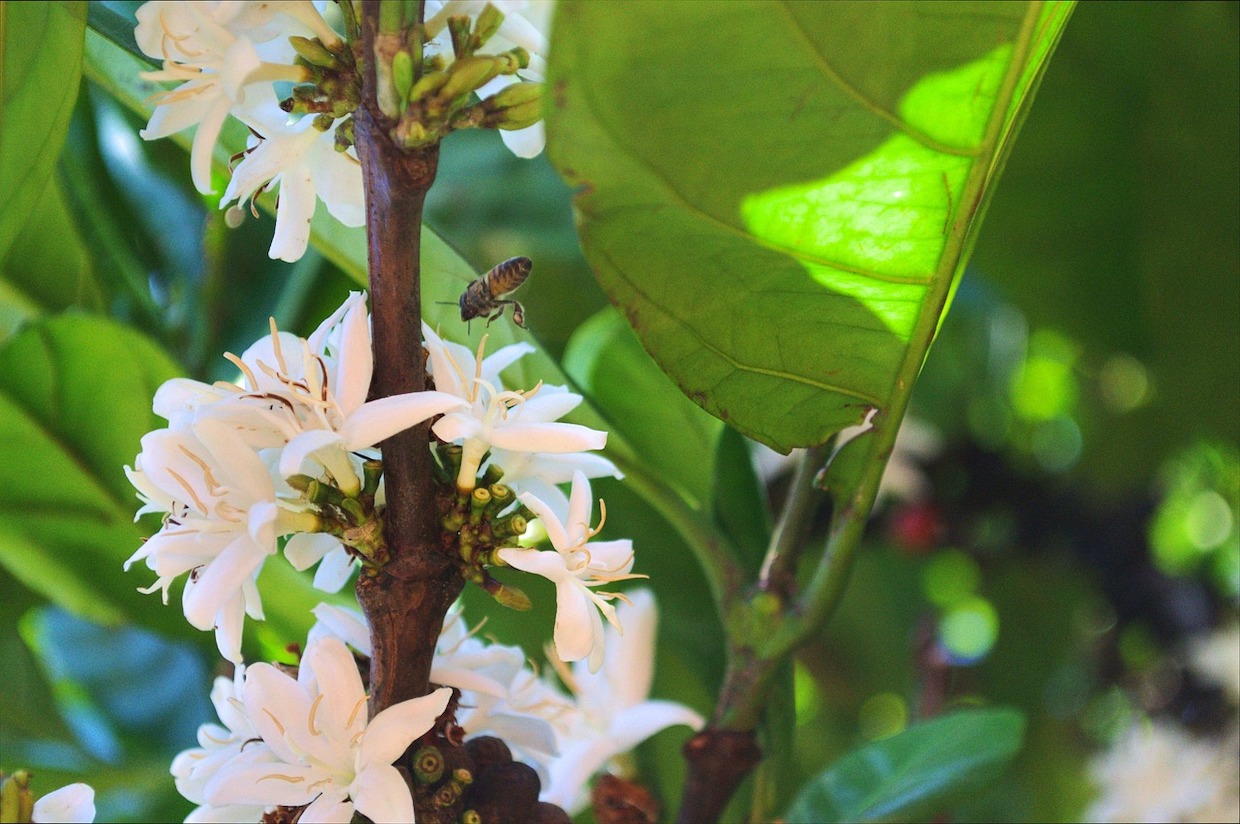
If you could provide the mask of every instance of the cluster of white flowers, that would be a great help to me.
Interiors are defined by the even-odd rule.
[[[367,724],[356,665],[346,645],[367,656],[370,651],[369,629],[360,613],[321,603],[314,611],[319,620],[311,632],[296,678],[264,663],[238,669],[234,679],[217,678],[211,696],[221,723],[201,726],[198,747],[181,753],[171,767],[180,793],[199,806],[188,821],[257,820],[273,807],[309,805],[301,820],[348,821],[354,809],[376,821],[412,821],[412,802],[407,784],[393,780],[391,762],[429,728],[448,703],[449,687],[460,690],[456,720],[468,739],[485,735],[502,737],[517,758],[536,768],[543,780],[541,798],[576,814],[586,807],[590,778],[609,767],[620,769],[614,760],[659,731],[679,723],[699,730],[704,720],[696,712],[673,702],[648,700],[653,671],[657,614],[652,594],[640,589],[619,610],[630,631],[622,637],[610,629],[604,666],[595,674],[580,664],[570,669],[557,659],[540,677],[517,647],[486,643],[467,628],[457,608],[446,617],[430,679],[441,688],[430,695],[386,709]],[[557,671],[568,692],[549,678],[552,667]]]
[[[275,328],[240,357],[226,355],[241,371],[240,385],[173,379],[157,390],[153,408],[170,426],[146,435],[133,467],[125,470],[144,504],[138,513],[162,512],[164,525],[125,564],[144,561],[158,578],[145,592],[160,590],[166,603],[172,582],[189,572],[183,595],[185,617],[198,629],[214,629],[221,654],[239,664],[244,617],[263,619],[257,578],[266,559],[278,552],[280,537],[287,536],[283,554],[297,570],[319,563],[314,585],[326,591],[339,591],[365,548],[347,547],[303,489],[289,485],[290,479],[311,477],[339,492],[344,505],[369,492],[375,506],[383,506],[383,488],[364,489],[364,459],[378,459],[377,442],[439,414],[432,431],[443,441],[461,446],[462,461],[456,484],[464,493],[474,489],[478,474],[503,460],[504,482],[519,493],[518,501],[541,519],[554,550],[511,547],[498,550],[496,561],[550,579],[557,588],[556,648],[563,661],[589,660],[596,670],[605,650],[601,615],[618,627],[612,593],[596,591],[598,586],[634,577],[631,541],[590,541],[602,527],[592,528],[589,476],[620,475],[610,460],[581,451],[603,447],[607,433],[555,420],[581,403],[582,398],[564,388],[539,385],[526,392],[504,390],[498,373],[532,349],[518,343],[483,359],[425,329],[427,356],[438,389],[365,402],[373,369],[369,319],[363,294],[355,293],[306,340]],[[572,478],[571,501],[556,485]]]
[[[328,63],[347,46],[325,16],[336,11],[335,4],[305,0],[214,0],[189,3],[176,0],[152,0],[138,8],[135,36],[141,51],[163,62],[162,70],[143,74],[144,79],[181,84],[153,99],[157,105],[142,136],[147,139],[162,138],[196,126],[190,157],[193,183],[202,194],[213,193],[211,162],[216,142],[230,115],[244,123],[253,134],[219,204],[241,203],[268,189],[278,189],[276,227],[270,257],[294,262],[305,253],[316,203],[321,199],[332,216],[347,226],[362,226],[365,218],[362,178],[355,150],[336,136],[351,114],[346,103],[301,114],[287,114],[277,97],[275,83],[305,83],[312,80],[310,69],[296,61],[298,53],[289,38],[316,39]],[[492,0],[495,7],[506,16],[487,49],[498,51],[518,44],[530,53],[530,67],[522,72],[524,80],[541,80],[545,71],[546,35],[552,3],[548,0]],[[452,50],[444,28],[449,15],[478,15],[488,3],[475,0],[427,2],[427,30],[436,37],[428,42],[424,53],[451,62]],[[524,129],[502,133],[507,144],[520,156],[533,157],[543,149],[542,122]],[[503,74],[479,89],[479,95],[491,95],[518,78]]]
[[[327,533],[315,506],[285,480],[304,472],[328,482],[347,497],[362,492],[362,456],[378,456],[371,448],[381,440],[431,417],[464,405],[458,397],[440,392],[418,392],[365,402],[372,373],[371,338],[364,297],[356,292],[306,340],[274,329],[239,358],[228,356],[242,371],[242,385],[175,379],[160,387],[153,407],[171,426],[145,435],[133,468],[126,470],[145,505],[138,512],[163,512],[164,524],[125,564],[143,560],[159,577],[147,591],[161,590],[166,602],[172,581],[190,572],[182,597],[187,620],[201,630],[215,629],[220,652],[232,662],[241,662],[241,631],[245,616],[262,619],[262,604],[255,581],[266,559],[278,551],[277,537],[289,535],[284,554],[300,570],[322,559],[315,582],[320,589],[337,592],[351,573],[352,558],[339,539]]]

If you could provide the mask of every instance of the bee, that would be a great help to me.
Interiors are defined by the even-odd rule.
[[[532,268],[532,261],[527,257],[514,257],[500,263],[471,282],[459,298],[459,306],[462,320],[467,322],[476,317],[488,315],[488,325],[503,314],[505,306],[513,305],[513,322],[525,329],[523,307],[519,301],[506,299],[506,295],[514,291],[524,283]]]

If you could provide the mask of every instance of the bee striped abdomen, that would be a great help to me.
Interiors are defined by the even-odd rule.
[[[520,303],[504,298],[523,284],[528,277],[532,268],[532,261],[527,257],[510,257],[470,283],[459,299],[462,320],[467,321],[480,316],[489,315],[487,324],[502,315],[505,306],[512,305],[514,322],[524,328],[524,310]]]

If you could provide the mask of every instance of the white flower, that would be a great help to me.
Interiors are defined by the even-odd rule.
[[[393,763],[414,740],[430,729],[449,701],[451,690],[444,687],[429,695],[395,704],[367,721],[366,695],[353,657],[339,639],[325,637],[307,645],[296,680],[275,667],[259,663],[247,668],[243,693],[245,708],[265,746],[248,747],[218,772],[205,789],[207,802],[218,807],[228,804],[307,806],[301,821],[349,823],[355,811],[377,822],[413,822],[415,809],[409,787]]]
[[[485,98],[520,80],[542,81],[546,75],[546,56],[549,50],[549,39],[554,0],[489,0],[492,5],[505,15],[499,29],[480,53],[497,54],[519,45],[531,55],[528,68],[519,72],[521,76],[501,75],[478,89],[479,96]],[[468,15],[475,18],[487,4],[488,0],[427,0],[426,6],[426,29],[431,38],[427,45],[427,53],[439,55],[450,62],[453,56],[450,41],[443,31],[449,15]],[[542,121],[521,130],[502,130],[500,134],[506,146],[518,157],[531,158],[541,153],[545,144],[545,130]]]
[[[1166,722],[1134,726],[1121,735],[1109,750],[1091,764],[1090,770],[1100,790],[1100,796],[1085,813],[1085,820],[1097,822],[1207,822],[1240,820],[1240,760],[1234,738],[1221,742],[1194,739],[1182,730]]]
[[[96,813],[93,788],[83,783],[74,783],[44,795],[34,802],[31,820],[37,824],[87,824],[94,821]]]
[[[517,759],[532,763],[544,781],[548,779],[547,766],[558,751],[551,720],[572,709],[571,703],[552,686],[540,680],[529,666],[525,654],[519,647],[484,643],[467,628],[457,606],[446,617],[432,666],[431,681],[463,690],[456,719],[468,738],[492,734],[503,739]]]
[[[258,620],[264,616],[255,581],[265,559],[276,551],[276,536],[306,527],[305,516],[282,509],[275,502],[273,485],[266,467],[232,430],[208,418],[194,423],[191,430],[158,430],[142,437],[143,450],[127,473],[146,504],[140,511],[166,511],[164,526],[125,562],[125,568],[142,559],[159,576],[144,593],[159,589],[166,604],[170,583],[182,574],[191,572],[182,596],[186,620],[201,630],[215,629],[220,653],[233,662],[241,662],[240,644],[242,623],[246,614]]]
[[[573,816],[585,808],[588,798],[587,785],[590,778],[617,756],[625,753],[660,730],[680,723],[698,731],[705,721],[699,714],[678,703],[660,700],[647,700],[653,677],[657,609],[652,594],[645,589],[629,592],[630,602],[618,608],[625,628],[624,635],[609,627],[602,670],[594,674],[578,662],[569,673],[563,668],[561,674],[576,698],[577,712],[567,717],[571,724],[558,726],[561,755],[550,764],[550,784],[546,785],[541,799],[559,805]]]
[[[360,165],[352,148],[345,152],[336,152],[334,141],[337,122],[325,132],[315,127],[315,117],[307,116],[290,123],[271,96],[256,107],[242,107],[234,113],[260,137],[251,138],[251,145],[245,157],[235,169],[220,204],[222,209],[234,200],[242,203],[273,185],[279,188],[275,231],[269,253],[270,258],[293,262],[304,256],[310,236],[310,224],[319,198],[334,217],[346,226],[362,226],[365,222],[364,192]]]
[[[618,596],[614,593],[597,592],[592,588],[608,583],[645,576],[631,574],[633,559],[632,541],[628,540],[589,542],[603,527],[590,528],[593,511],[589,481],[579,472],[574,474],[567,518],[563,523],[546,503],[525,492],[518,498],[542,520],[554,551],[519,548],[502,548],[497,553],[500,559],[509,566],[547,578],[556,585],[557,607],[553,639],[557,655],[563,662],[588,659],[591,670],[597,670],[604,658],[604,634],[600,611],[614,627],[620,628],[613,606],[608,602]]]
[[[263,21],[237,7],[265,5],[234,3],[189,3],[154,0],[138,8],[135,37],[141,49],[151,57],[164,59],[163,70],[141,74],[146,80],[182,82],[177,88],[156,97],[157,107],[141,136],[149,140],[164,137],[198,124],[191,151],[191,172],[196,189],[205,194],[211,192],[211,154],[225,120],[236,105],[247,101],[247,86],[276,81],[300,82],[310,78],[306,69],[290,64],[293,53],[286,36],[310,32],[299,24],[276,39],[273,31],[254,32],[254,24]],[[256,90],[274,100],[274,92],[269,85]],[[275,38],[273,43],[260,51],[258,40]]]
[[[447,413],[432,427],[433,433],[446,443],[461,441],[463,448],[461,466],[457,480],[458,490],[467,491],[474,488],[478,470],[487,451],[495,448],[514,453],[545,453],[564,454],[604,448],[607,433],[574,424],[561,423],[556,420],[580,404],[582,398],[561,387],[538,386],[526,392],[505,391],[497,374],[527,351],[522,348],[506,347],[485,360],[480,358],[486,339],[484,335],[477,359],[457,345],[445,342],[424,324],[423,329],[431,370],[438,391],[448,392],[466,401],[469,408]]]
[[[1207,638],[1195,640],[1190,647],[1190,664],[1194,671],[1206,681],[1220,686],[1233,705],[1240,705],[1240,623],[1232,623],[1231,625],[1215,629]]]
[[[570,483],[575,473],[579,472],[589,479],[604,477],[624,478],[623,474],[613,462],[601,455],[581,452],[558,454],[534,452],[520,452],[497,448],[492,450],[482,469],[494,465],[505,471],[501,481],[519,493],[527,492],[545,503],[562,521],[568,517],[568,499],[558,485]],[[562,387],[544,387],[544,390],[562,390]]]
[[[240,700],[245,668],[239,665],[235,669],[233,678],[216,677],[211,693],[211,699],[221,724],[208,723],[200,726],[197,735],[199,747],[183,751],[174,758],[170,771],[174,777],[178,792],[189,801],[199,805],[187,818],[187,822],[258,821],[267,809],[260,805],[228,805],[220,808],[205,804],[205,787],[220,769],[238,755],[248,743],[259,737],[245,712]]]
[[[363,613],[358,610],[321,603],[311,611],[318,619],[307,635],[307,647],[323,637],[335,637],[365,656],[370,658],[372,650],[369,626]]]

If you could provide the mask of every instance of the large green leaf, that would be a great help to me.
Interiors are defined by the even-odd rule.
[[[0,2],[0,191],[0,259],[4,256],[43,194],[61,148],[78,89],[81,65],[86,4],[65,2]]]
[[[869,407],[886,408],[907,392],[929,344],[1023,111],[1066,19],[1066,6],[1017,3],[795,3],[755,2],[568,4],[557,14],[552,72],[555,104],[548,116],[553,163],[584,191],[577,198],[583,246],[604,288],[627,315],[646,348],[690,397],[746,434],[782,450],[822,442],[845,425],[858,423]]]
[[[1025,724],[1022,714],[1009,709],[961,710],[906,730],[894,736],[867,744],[843,757],[805,785],[782,818],[791,822],[824,822],[917,821],[931,816],[962,796],[981,787],[998,776],[1020,748]]]

